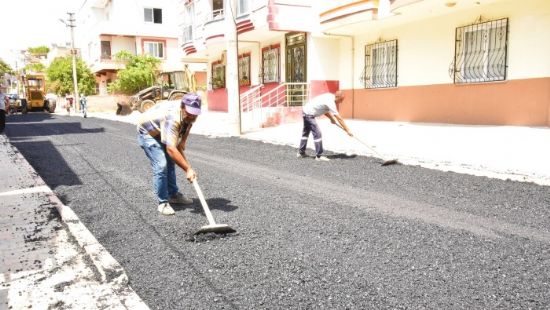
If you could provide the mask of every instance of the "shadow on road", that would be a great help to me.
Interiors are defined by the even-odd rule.
[[[70,186],[83,184],[79,178],[68,165],[56,146],[49,141],[15,141],[10,138],[11,142],[19,151],[42,178],[50,188],[54,189],[61,185],[65,185]]]
[[[226,212],[231,212],[237,209],[238,207],[234,205],[230,205],[231,201],[223,198],[209,198],[211,199],[206,199],[206,201],[210,210],[220,210]],[[175,211],[180,211],[188,208],[192,208],[191,213],[203,213],[202,207],[199,199],[193,199],[193,204],[189,205],[177,204],[171,204],[171,205]]]
[[[83,128],[79,122],[43,123],[34,126],[41,126],[35,130],[29,129],[33,122],[30,122],[23,122],[6,124],[6,133],[12,141],[27,137],[51,136],[54,135],[79,134],[104,132],[106,130],[102,128]]]
[[[353,154],[354,155],[340,154],[336,154],[332,155],[326,155],[327,158],[332,159],[352,159],[357,157],[357,155]]]

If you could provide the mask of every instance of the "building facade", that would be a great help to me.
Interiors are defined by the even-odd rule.
[[[107,95],[107,85],[116,79],[117,72],[125,67],[124,63],[116,60],[114,56],[121,51],[127,51],[134,55],[148,54],[161,60],[161,71],[168,71],[183,70],[182,51],[178,44],[178,1],[172,0],[87,0],[76,16],[77,44],[81,49],[83,59],[90,67],[96,78],[96,87],[99,95]]]
[[[251,93],[257,92],[266,106],[264,95],[283,84],[305,83],[308,97],[327,91],[343,90],[347,96],[340,109],[345,117],[358,119],[469,124],[550,126],[550,50],[550,39],[545,30],[550,28],[550,2],[543,0],[347,0],[321,1],[272,0],[186,0],[181,3],[183,10],[183,27],[182,46],[186,59],[205,59],[208,63],[208,87],[209,109],[229,112],[231,105],[239,104],[243,113]],[[238,77],[240,88],[240,103],[228,96],[228,46],[232,23],[238,34]]]

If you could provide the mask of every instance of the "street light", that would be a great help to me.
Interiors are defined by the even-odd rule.
[[[70,26],[71,34],[71,43],[72,65],[73,80],[74,94],[74,98],[75,112],[78,112],[78,106],[79,99],[77,79],[76,62],[76,50],[74,44],[74,29],[75,25],[74,24],[75,20],[74,17],[74,13],[67,12],[68,16],[69,14],[68,22],[62,19],[58,19],[69,28]]]

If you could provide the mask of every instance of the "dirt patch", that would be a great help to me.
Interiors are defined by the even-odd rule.
[[[110,96],[88,96],[88,112],[117,112],[117,103],[122,102],[129,102],[129,96],[121,95],[114,95]]]

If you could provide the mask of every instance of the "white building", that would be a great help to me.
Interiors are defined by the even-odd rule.
[[[76,16],[76,44],[81,48],[82,56],[96,77],[96,84],[99,95],[107,95],[107,85],[115,79],[117,71],[124,68],[125,64],[114,59],[115,54],[121,51],[127,51],[135,55],[149,54],[161,60],[161,70],[166,71],[183,70],[182,51],[178,44],[179,25],[178,16],[178,0],[87,0]]]
[[[239,103],[231,94],[230,76],[238,74],[230,69],[231,61],[237,62],[240,90],[240,107],[245,123],[249,113],[259,107],[278,120],[291,116],[292,105],[300,105],[300,95],[312,96],[327,91],[343,90],[347,97],[339,109],[346,118],[472,124],[550,126],[550,37],[545,29],[550,29],[550,0],[334,0],[328,1],[288,0],[186,0],[180,3],[184,7],[182,46],[187,59],[208,59],[208,89],[209,109],[232,112]],[[236,27],[238,35],[238,61],[233,60],[231,42]],[[269,123],[266,115],[260,115],[260,121],[252,120],[252,127]],[[230,4],[236,1],[236,12],[231,15]],[[286,104],[287,108],[271,109]],[[280,101],[283,92],[286,98]]]

